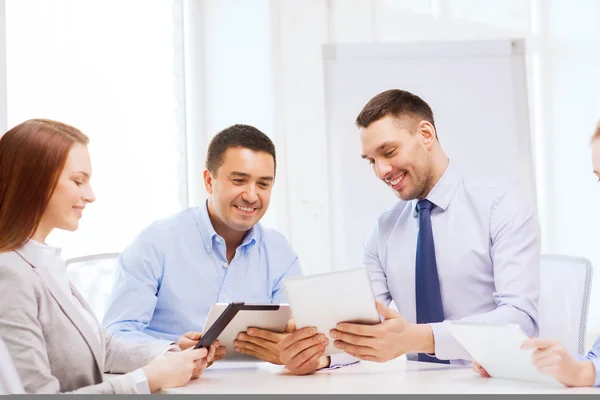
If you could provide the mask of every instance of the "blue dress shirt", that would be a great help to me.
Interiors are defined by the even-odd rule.
[[[286,303],[286,298],[282,284],[285,277],[301,276],[301,268],[297,256],[284,236],[276,231],[257,224],[248,232],[230,264],[227,263],[225,242],[215,231],[208,216],[207,205],[185,210],[171,217],[155,222],[143,231],[119,257],[110,304],[103,321],[105,328],[113,335],[130,339],[142,343],[158,339],[172,342],[188,331],[201,331],[211,306],[218,302],[244,301],[248,303]]]
[[[600,361],[599,357],[600,353],[600,336],[595,342],[592,348],[586,356],[579,356],[580,361],[591,361],[594,367],[596,373],[595,378],[594,387],[600,387]]]

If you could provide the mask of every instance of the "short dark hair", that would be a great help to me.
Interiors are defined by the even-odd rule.
[[[360,128],[367,128],[370,124],[379,120],[387,116],[392,116],[400,118],[405,116],[414,117],[418,117],[431,123],[435,127],[434,117],[431,107],[422,99],[418,96],[405,90],[396,89],[392,89],[383,92],[372,98],[363,108],[356,119],[356,125]]]
[[[226,151],[230,148],[240,147],[249,149],[253,151],[261,151],[270,154],[273,158],[275,169],[276,171],[276,157],[275,146],[269,137],[264,133],[258,129],[252,126],[240,124],[235,124],[223,130],[215,135],[212,139],[208,147],[206,162],[206,168],[215,176],[217,171],[224,161],[223,156]]]

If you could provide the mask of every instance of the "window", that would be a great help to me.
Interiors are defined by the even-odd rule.
[[[177,212],[187,205],[185,161],[185,128],[181,15],[181,1],[111,0],[6,0],[6,7],[8,128],[30,118],[50,118],[73,125],[89,136],[93,170],[92,186],[98,201],[86,209],[77,233],[55,231],[47,241],[62,248],[64,258],[94,253],[120,252],[142,228],[155,220]]]

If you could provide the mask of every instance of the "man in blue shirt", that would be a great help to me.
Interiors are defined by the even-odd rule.
[[[107,330],[115,336],[131,339],[140,343],[157,340],[176,342],[183,348],[190,347],[200,335],[189,331],[201,331],[211,307],[216,302],[285,303],[286,299],[282,284],[284,278],[302,275],[297,256],[284,236],[277,231],[263,227],[259,222],[268,208],[276,170],[276,157],[274,144],[265,134],[253,127],[245,125],[234,125],[217,134],[209,144],[204,179],[208,200],[199,207],[187,209],[173,216],[156,222],[147,227],[119,257],[111,301],[103,322]],[[268,332],[265,338],[254,338],[244,334],[239,351],[272,362],[279,362],[277,343],[283,335]],[[185,331],[189,340],[179,338]]]
[[[458,320],[482,323],[517,323],[529,336],[537,334],[540,255],[540,234],[532,202],[523,197],[518,187],[464,176],[455,162],[448,159],[439,143],[432,111],[428,104],[416,95],[402,90],[389,90],[376,96],[367,103],[355,121],[360,131],[362,156],[373,169],[375,175],[393,191],[400,199],[393,208],[381,214],[367,238],[363,254],[363,263],[369,272],[382,323],[371,326],[343,323],[327,334],[335,341],[334,345],[357,359],[381,362],[406,354],[408,359],[428,362],[462,364],[470,363],[470,356],[449,332],[444,320]],[[341,365],[350,361],[336,355],[330,358],[322,356],[327,339],[311,333],[308,327],[296,331],[279,342],[281,359],[289,370],[297,374],[306,374],[323,367]],[[393,299],[398,311],[387,307]]]

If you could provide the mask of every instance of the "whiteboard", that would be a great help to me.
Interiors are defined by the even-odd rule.
[[[326,119],[328,142],[331,224],[332,261],[334,270],[360,267],[363,244],[378,215],[395,204],[398,199],[386,185],[376,178],[368,163],[361,159],[359,132],[354,122],[362,107],[376,94],[392,88],[407,90],[423,98],[433,109],[439,139],[442,147],[453,163],[457,164],[465,176],[499,179],[520,184],[533,201],[536,197],[529,125],[524,45],[523,40],[496,40],[492,41],[467,41],[324,45],[323,52]]]

